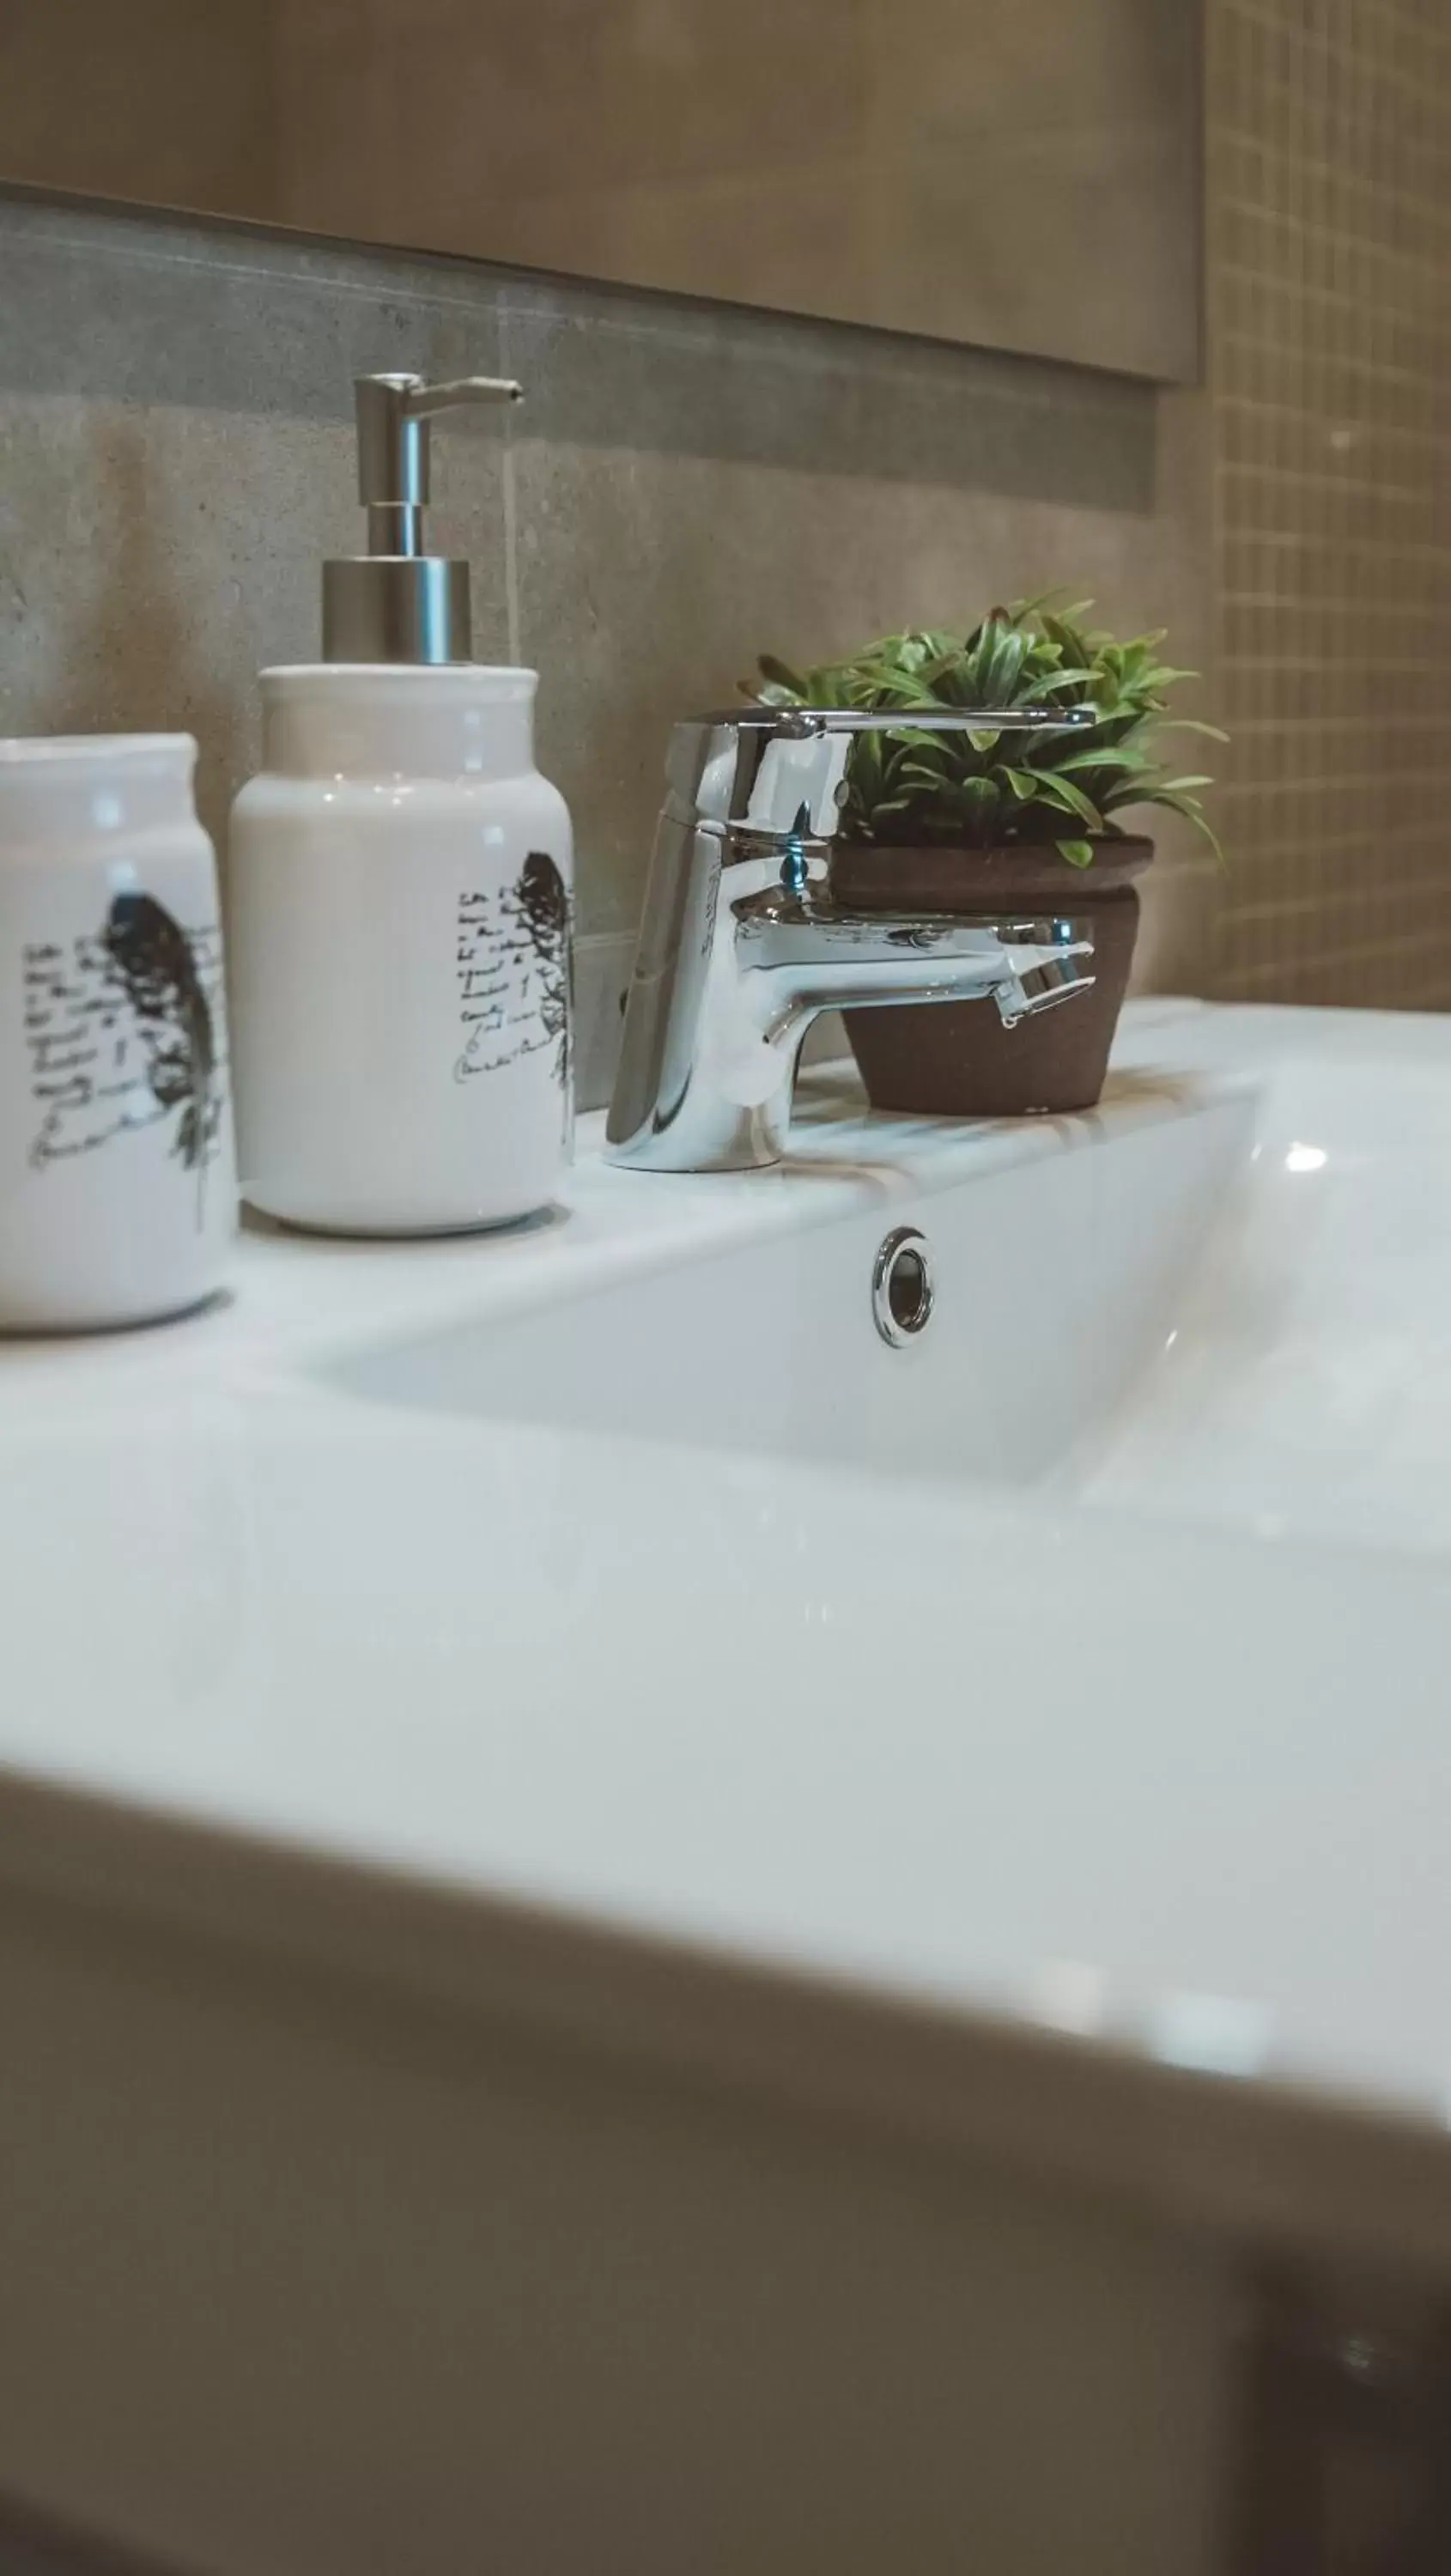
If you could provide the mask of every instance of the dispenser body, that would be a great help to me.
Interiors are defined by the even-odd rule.
[[[534,672],[469,665],[423,667],[326,664],[263,673],[264,767],[239,795],[232,820],[230,950],[236,1021],[234,1077],[243,1193],[255,1207],[292,1225],[344,1234],[413,1235],[507,1225],[550,1206],[569,1155],[572,1126],[572,836],[565,802],[533,765]]]

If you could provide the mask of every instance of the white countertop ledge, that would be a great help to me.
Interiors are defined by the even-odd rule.
[[[230,1306],[176,1327],[96,1342],[0,1346],[0,1905],[62,1904],[183,1933],[203,1959],[236,1942],[297,1972],[401,1983],[439,2007],[526,2020],[575,2044],[619,2050],[1037,2168],[1212,2228],[1451,2265],[1451,1593],[1443,1550],[1268,1535],[1214,1517],[1083,1507],[1067,1486],[988,1490],[370,1402],[346,1378],[347,1358],[433,1326],[508,1316],[628,1276],[1086,1143],[1091,1121],[963,1131],[852,1116],[825,1082],[788,1171],[721,1181],[623,1175],[601,1167],[590,1120],[562,1220],[509,1237],[381,1247],[249,1234]],[[1158,1003],[1129,1013],[1113,1114],[1130,1123],[1166,1083],[1244,1081],[1335,1101],[1412,1091],[1451,1135],[1451,1023]],[[1408,1171],[1447,1211],[1416,1239],[1430,1293],[1451,1253],[1451,1162],[1432,1171],[1422,1128]]]

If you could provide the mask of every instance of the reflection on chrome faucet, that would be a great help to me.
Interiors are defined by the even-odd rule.
[[[636,1167],[676,1172],[761,1168],[783,1157],[800,1041],[812,1017],[834,1009],[992,998],[1007,1028],[1089,989],[1092,940],[1075,922],[852,913],[834,900],[830,869],[853,736],[866,730],[1066,730],[1094,722],[1094,710],[1043,706],[944,715],[753,707],[676,726],[667,765],[668,792],[657,833],[637,958],[626,1004],[622,1058],[606,1130],[609,1158]]]

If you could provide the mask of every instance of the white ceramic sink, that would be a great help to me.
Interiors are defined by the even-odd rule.
[[[785,1171],[699,1180],[616,1172],[584,1151],[562,1222],[504,1240],[376,1247],[254,1238],[235,1307],[173,1334],[5,1354],[0,1608],[13,1682],[0,1713],[0,1870],[8,1773],[385,1876],[391,1909],[430,1878],[573,1927],[583,1955],[599,1925],[670,1946],[703,1976],[725,1957],[1037,2032],[1062,2021],[1145,2067],[1172,2059],[1357,2095],[1398,2118],[1451,2099],[1451,2014],[1443,1999],[1451,1742],[1444,1724],[1444,1553],[1451,1536],[1451,1023],[1161,1004],[1130,1012],[1103,1111],[1085,1119],[966,1130],[863,1117],[828,1077],[809,1086]],[[938,1278],[930,1327],[900,1351],[876,1337],[869,1294],[878,1245],[905,1224],[928,1237]]]
[[[809,1086],[785,1171],[702,1180],[613,1172],[584,1150],[559,1223],[499,1240],[369,1247],[254,1236],[234,1306],[167,1333],[0,1351],[0,2186],[0,2482],[165,2564],[392,2569],[430,2523],[429,2564],[587,2564],[601,2529],[642,2569],[958,2564],[998,2493],[1006,2539],[982,2564],[1200,2576],[1239,2247],[1451,2276],[1451,1733],[1445,1676],[1451,1504],[1451,1022],[1162,1005],[1131,1010],[1100,1114],[977,1131],[870,1119],[828,1079]],[[910,1225],[932,1246],[936,1310],[904,1350],[877,1338],[869,1295],[878,1245]],[[833,2519],[732,2543],[734,2500],[793,2491],[805,2461]]]

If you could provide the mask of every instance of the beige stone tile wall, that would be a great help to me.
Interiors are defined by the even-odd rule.
[[[256,668],[317,653],[319,558],[363,543],[353,477],[351,375],[377,367],[517,372],[530,398],[517,416],[477,416],[437,437],[435,541],[473,559],[477,652],[541,668],[540,755],[571,801],[579,839],[583,1096],[606,1091],[672,719],[730,699],[760,647],[824,659],[897,625],[968,621],[997,598],[1063,581],[1093,593],[1110,622],[1171,625],[1189,661],[1204,651],[1207,472],[1197,458],[1203,404],[1105,374],[456,263],[310,245],[304,240],[57,204],[0,194],[0,732],[174,725],[198,734],[202,811],[220,834],[231,793],[257,759]],[[1194,985],[1206,970],[1209,878],[1170,842],[1149,903],[1143,958],[1149,979]]]
[[[1213,0],[1209,27],[1210,337],[1215,479],[1219,695],[1234,742],[1218,807],[1230,853],[1217,989],[1255,999],[1432,1007],[1451,1006],[1451,11],[1446,0]]]

